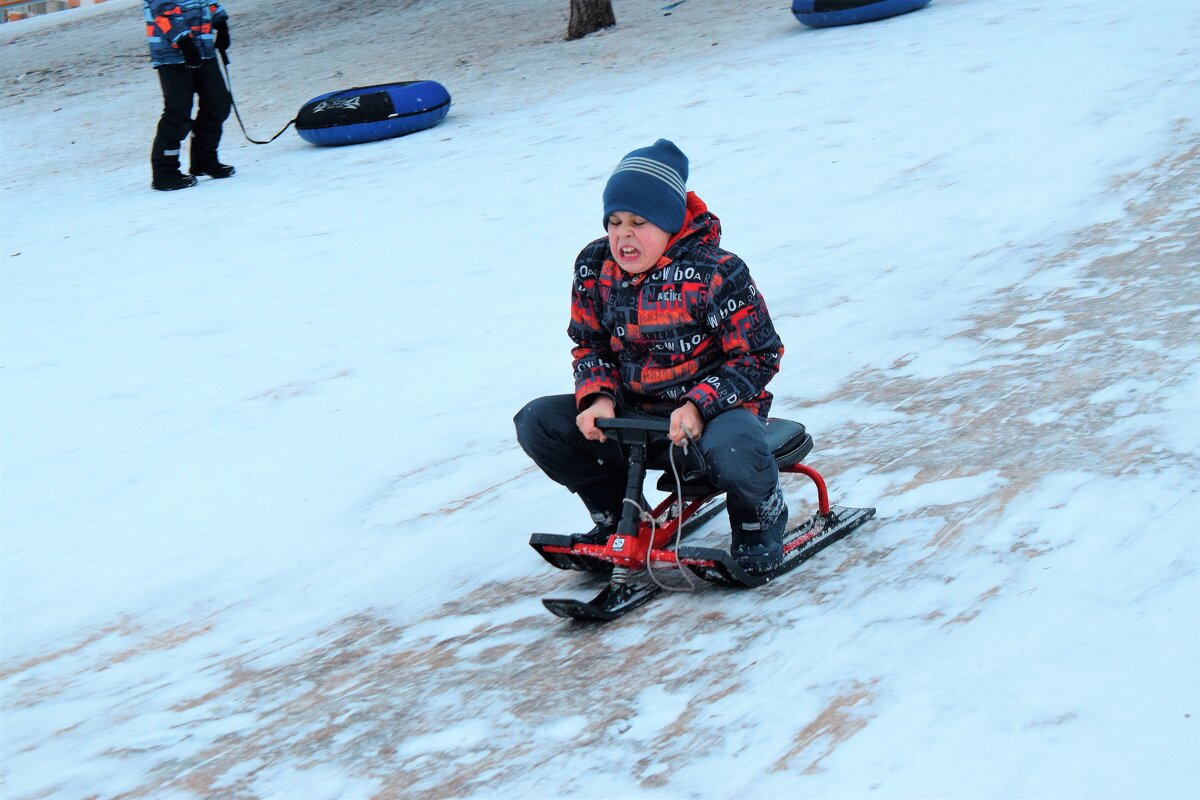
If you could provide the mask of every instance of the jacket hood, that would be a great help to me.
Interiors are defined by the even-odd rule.
[[[693,192],[689,191],[686,198],[685,219],[681,228],[669,241],[663,257],[674,259],[677,248],[689,249],[698,244],[713,246],[719,246],[721,233],[720,219],[710,211],[704,201]]]

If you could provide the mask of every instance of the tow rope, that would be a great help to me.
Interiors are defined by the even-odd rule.
[[[220,50],[220,55],[224,70],[224,77],[231,100],[231,104],[237,120],[245,137],[249,142],[260,145],[268,144],[274,141],[296,122],[295,117],[268,140],[257,140],[250,136],[242,119],[235,100],[234,95],[231,76],[229,70],[229,59],[225,50]]]

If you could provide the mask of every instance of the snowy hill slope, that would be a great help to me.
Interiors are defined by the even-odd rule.
[[[1200,10],[1184,0],[1143,7],[1108,2],[937,2],[913,15],[854,28],[806,31],[782,8],[746,4],[616,5],[619,27],[576,43],[560,42],[565,3],[243,3],[234,8],[234,83],[244,116],[260,136],[321,91],[385,80],[437,78],[457,102],[443,126],[404,139],[334,150],[312,149],[290,133],[268,148],[245,144],[231,119],[223,152],[239,176],[170,196],[146,189],[157,88],[141,57],[137,3],[114,0],[92,10],[0,28],[0,67],[27,76],[6,89],[0,107],[3,297],[2,765],[4,797],[1194,797],[1200,781],[1195,677],[1199,460]],[[835,499],[881,509],[877,520],[785,580],[756,591],[670,595],[608,628],[581,628],[547,616],[538,597],[596,588],[547,567],[525,543],[531,529],[569,531],[583,523],[577,502],[534,472],[513,441],[510,417],[531,396],[569,390],[566,298],[573,255],[599,231],[599,190],[619,156],[664,135],[692,156],[692,186],[724,221],[727,245],[750,263],[787,346],[775,412],[807,423]],[[806,511],[806,486],[794,483],[793,512]]]

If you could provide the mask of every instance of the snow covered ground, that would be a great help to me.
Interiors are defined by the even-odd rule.
[[[290,132],[267,148],[245,143],[231,118],[222,153],[239,175],[172,195],[150,192],[147,158],[159,97],[141,45],[139,3],[117,1],[0,27],[0,118],[3,296],[0,790],[6,798],[1041,797],[1200,798],[1200,575],[1200,6],[1190,0],[938,0],[920,12],[868,25],[816,31],[799,26],[782,3],[616,3],[617,28],[566,44],[564,0],[232,3],[234,87],[246,122],[261,139],[322,91],[394,80],[439,79],[456,99],[444,124],[407,138],[340,149],[312,148]],[[620,155],[664,135],[691,156],[692,186],[724,221],[726,245],[749,262],[787,346],[774,412],[808,424],[835,502],[878,506],[879,518],[785,579],[755,591],[672,594],[607,627],[573,625],[546,614],[540,596],[594,593],[598,586],[548,567],[526,544],[531,530],[576,530],[586,522],[576,501],[536,472],[514,443],[510,417],[530,397],[570,389],[567,299],[573,256],[600,231],[600,189]],[[803,479],[789,485],[793,515],[812,510]]]

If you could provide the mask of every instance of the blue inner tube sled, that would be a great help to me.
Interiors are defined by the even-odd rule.
[[[449,112],[451,101],[448,91],[438,82],[425,80],[394,83],[352,88],[323,94],[307,102],[298,112],[295,122],[296,131],[305,141],[322,146],[346,145],[397,137],[432,127],[442,121]]]
[[[928,5],[931,0],[793,0],[792,11],[796,18],[804,25],[815,28],[847,25],[875,21],[914,11]]]

